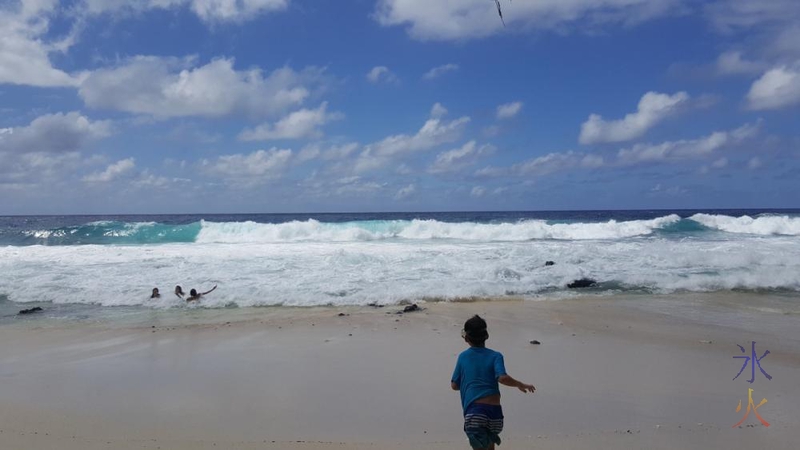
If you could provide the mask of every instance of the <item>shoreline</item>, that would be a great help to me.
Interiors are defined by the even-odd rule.
[[[95,304],[72,303],[30,302],[17,303],[0,297],[1,327],[9,326],[21,328],[66,328],[73,327],[126,328],[148,327],[153,324],[173,327],[197,325],[210,325],[231,321],[239,323],[321,316],[332,313],[367,314],[371,312],[391,314],[401,312],[405,306],[416,304],[423,308],[435,308],[442,305],[526,303],[531,305],[544,304],[603,302],[644,311],[670,315],[681,319],[698,320],[701,311],[711,324],[724,325],[728,324],[745,325],[741,319],[767,320],[784,318],[794,324],[793,317],[800,321],[800,292],[762,292],[738,291],[682,292],[660,294],[631,292],[574,290],[534,296],[439,298],[430,297],[389,303],[372,303],[368,305],[347,304],[343,305],[324,304],[310,306],[278,305],[218,307],[183,303],[179,306],[168,307],[141,305],[106,306]],[[18,311],[38,306],[44,308],[44,312],[23,316],[16,315]]]
[[[0,448],[179,448],[287,448],[291,449],[364,448],[468,448],[460,428],[460,403],[447,384],[457,354],[465,348],[457,331],[470,314],[479,313],[489,322],[489,346],[504,353],[510,374],[537,387],[538,393],[526,396],[512,389],[502,390],[506,422],[503,448],[698,448],[793,448],[800,409],[800,388],[793,381],[800,366],[800,332],[776,332],[798,322],[797,316],[759,313],[753,317],[777,319],[778,329],[742,321],[724,325],[707,322],[701,309],[682,317],[652,307],[640,308],[631,299],[585,297],[565,300],[443,303],[424,303],[425,310],[401,315],[385,314],[399,308],[323,308],[292,315],[284,311],[250,318],[201,324],[161,323],[131,327],[81,326],[42,328],[0,326],[0,424]],[[756,427],[729,428],[740,419],[734,409],[749,385],[741,379],[732,381],[740,363],[731,359],[738,345],[754,340],[771,354],[761,362],[774,380],[757,379],[753,387],[770,401],[759,411],[773,425],[766,429],[751,416],[746,423]],[[735,311],[746,320],[750,313]]]

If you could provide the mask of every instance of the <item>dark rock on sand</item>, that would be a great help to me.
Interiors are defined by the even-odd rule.
[[[19,314],[22,315],[26,314],[30,314],[43,311],[44,310],[40,307],[35,307],[33,308],[27,309],[19,311],[18,315]]]
[[[555,262],[553,261],[546,261],[545,264],[545,266],[551,266],[555,265]]]
[[[534,340],[530,341],[530,344],[536,345],[540,345],[541,343],[541,342],[537,340]]]
[[[567,285],[567,288],[573,289],[578,288],[585,288],[593,286],[597,284],[597,281],[590,278],[580,278],[582,279],[575,280]]]
[[[380,305],[376,303],[371,303],[366,306],[368,306],[378,308],[383,308],[384,306],[385,305]]]
[[[394,314],[400,314],[419,311],[424,310],[416,304],[412,304],[412,305],[405,306],[403,310],[402,311],[398,311]]]

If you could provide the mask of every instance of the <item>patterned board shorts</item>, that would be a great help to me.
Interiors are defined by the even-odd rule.
[[[503,428],[503,415],[501,405],[490,405],[477,403],[473,403],[467,409],[464,414],[464,430],[473,449],[486,449],[492,444],[500,445],[501,441],[499,434]]]

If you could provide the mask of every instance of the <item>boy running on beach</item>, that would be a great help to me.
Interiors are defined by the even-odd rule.
[[[503,354],[485,347],[485,342],[488,338],[487,325],[484,319],[476,315],[466,321],[461,334],[470,347],[459,355],[451,381],[451,389],[460,391],[464,417],[464,430],[473,449],[478,450],[494,450],[501,442],[499,435],[503,427],[503,417],[498,383],[517,388],[523,392],[535,392],[535,386],[520,382],[506,373]]]

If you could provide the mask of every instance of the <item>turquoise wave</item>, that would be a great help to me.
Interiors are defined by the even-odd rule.
[[[659,234],[669,235],[676,234],[692,234],[716,231],[711,228],[707,227],[700,223],[690,219],[682,219],[678,221],[664,226],[656,231]]]
[[[263,223],[251,221],[229,221],[213,222],[202,220],[185,224],[175,224],[152,222],[98,221],[54,228],[37,228],[21,229],[17,227],[0,228],[0,245],[24,246],[33,245],[56,246],[85,245],[139,245],[175,243],[265,243],[310,241],[321,242],[351,242],[399,239],[425,241],[444,239],[487,242],[502,241],[558,240],[618,240],[648,238],[681,239],[687,237],[702,237],[714,239],[727,239],[737,234],[774,235],[800,235],[800,219],[784,216],[766,216],[757,218],[702,215],[682,218],[674,214],[648,220],[615,221],[523,220],[512,222],[446,222],[434,220],[360,220],[340,222],[322,222],[312,219],[279,223]]]
[[[168,243],[189,243],[194,242],[202,227],[201,222],[182,225],[174,225],[155,223],[132,223],[107,221],[43,230],[28,230],[16,233],[12,237],[11,245],[39,245],[54,246],[77,245],[134,245]],[[7,235],[5,240],[9,240]]]

